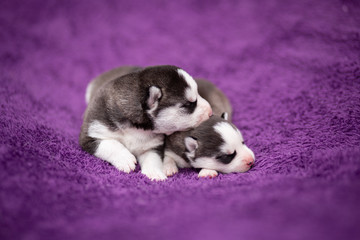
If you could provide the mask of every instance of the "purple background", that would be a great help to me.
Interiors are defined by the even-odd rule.
[[[136,1],[4,1],[0,3],[0,228],[0,239],[224,239],[360,239],[360,5],[354,1]],[[84,96],[86,86],[93,77],[114,67],[125,64],[146,65],[172,64],[182,67],[192,75],[207,78],[217,84],[230,98],[235,110],[234,121],[257,156],[256,166],[248,173],[223,175],[211,180],[199,179],[195,170],[184,170],[167,181],[158,183],[149,181],[138,170],[130,174],[121,173],[108,164],[82,151],[77,142],[85,106]]]

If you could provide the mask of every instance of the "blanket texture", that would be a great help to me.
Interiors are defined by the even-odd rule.
[[[118,1],[114,0],[94,1],[30,1],[6,0],[0,2],[0,203],[0,239],[265,239],[360,239],[360,4],[356,1],[279,1],[275,0],[213,1]],[[214,179],[198,179],[196,170],[185,170],[163,182],[151,182],[137,170],[129,174],[122,173],[107,163],[81,150],[78,139],[83,113],[86,107],[84,97],[87,84],[95,76],[114,67],[130,64],[142,66],[168,64],[180,66],[195,77],[203,77],[212,81],[228,95],[234,107],[234,123],[242,132],[249,147],[255,151],[256,166],[248,173],[221,175]]]

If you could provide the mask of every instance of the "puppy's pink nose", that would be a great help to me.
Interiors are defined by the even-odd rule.
[[[249,167],[253,166],[254,162],[254,158],[252,156],[248,156],[248,157],[244,159],[245,162]]]

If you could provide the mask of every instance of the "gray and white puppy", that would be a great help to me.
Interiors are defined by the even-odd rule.
[[[82,148],[86,151],[110,163],[121,171],[129,172],[135,169],[135,165],[138,161],[141,167],[141,172],[153,180],[162,180],[167,178],[162,169],[162,164],[164,141],[164,134],[168,135],[176,131],[183,131],[199,125],[203,121],[207,120],[212,114],[210,104],[199,95],[196,82],[187,72],[175,66],[155,66],[146,68],[132,67],[122,67],[114,69],[95,78],[87,87],[86,98],[88,105],[85,113],[79,141]]]
[[[213,110],[214,115],[197,127],[189,131],[182,132],[178,132],[166,137],[164,163],[163,170],[166,175],[170,176],[178,172],[178,167],[183,168],[192,167],[201,169],[199,173],[199,177],[214,177],[218,175],[218,172],[228,173],[235,172],[245,172],[249,170],[254,163],[255,159],[254,153],[245,144],[242,135],[238,129],[227,119],[231,119],[232,115],[232,109],[229,101],[225,95],[213,84],[207,80],[196,79],[198,86],[199,94],[209,102]]]

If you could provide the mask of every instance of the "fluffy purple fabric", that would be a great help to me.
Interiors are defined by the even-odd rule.
[[[360,39],[360,5],[354,1],[207,1],[108,1],[0,1],[0,79],[0,127],[0,239],[263,239],[360,239]],[[105,162],[82,151],[77,142],[85,106],[84,96],[86,87],[91,78],[114,67],[128,64],[145,66],[149,65],[170,64],[180,66],[193,75],[208,78],[219,86],[230,98],[235,110],[234,122],[242,131],[246,141],[257,157],[255,166],[249,173],[221,175],[215,179],[198,179],[196,170],[185,170],[163,182],[151,182],[138,171],[128,174],[120,172]]]

